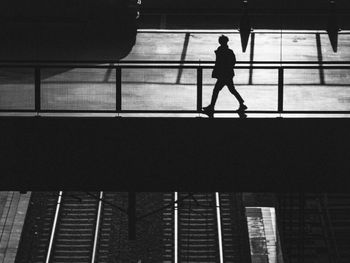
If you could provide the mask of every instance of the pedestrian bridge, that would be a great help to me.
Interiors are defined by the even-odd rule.
[[[0,114],[8,116],[78,116],[165,117],[206,117],[202,113],[202,107],[209,103],[215,80],[211,78],[211,72],[215,61],[133,60],[124,61],[54,61],[48,62],[2,61],[0,65]],[[245,100],[248,107],[247,117],[345,117],[350,116],[350,61],[237,61],[234,80],[236,88]],[[219,95],[214,117],[238,117],[235,111],[238,107],[238,103],[225,87]]]

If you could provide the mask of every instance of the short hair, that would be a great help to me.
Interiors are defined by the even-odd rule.
[[[221,45],[226,45],[229,40],[227,36],[223,35],[221,35],[218,40]]]

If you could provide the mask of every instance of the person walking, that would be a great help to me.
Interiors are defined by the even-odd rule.
[[[229,90],[235,97],[238,101],[240,106],[237,110],[239,114],[245,111],[247,107],[244,103],[243,99],[235,88],[233,82],[233,78],[235,75],[234,71],[234,67],[236,62],[236,58],[234,52],[229,48],[227,44],[229,40],[225,35],[221,35],[218,40],[220,45],[216,51],[215,50],[216,58],[215,65],[212,74],[212,78],[218,79],[214,87],[211,99],[211,103],[207,106],[203,108],[203,112],[207,115],[212,118],[214,113],[215,106],[219,93],[226,84]]]

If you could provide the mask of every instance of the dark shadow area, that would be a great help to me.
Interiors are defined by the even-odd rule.
[[[47,118],[43,117],[31,118],[16,118],[2,117],[0,123],[0,147],[2,181],[1,189],[8,190],[24,188],[32,190],[85,189],[152,191],[182,190],[187,191],[304,191],[348,191],[348,167],[350,140],[348,135],[350,131],[349,119],[224,119],[142,118]]]
[[[323,60],[322,51],[320,35],[319,33],[315,33],[316,37],[317,55],[319,63],[319,67],[320,66],[324,65],[322,64]],[[320,80],[320,84],[323,85],[325,84],[324,72],[323,68],[320,68],[319,70]]]
[[[183,45],[183,49],[181,55],[180,61],[185,61],[186,57],[186,55],[189,43],[190,33],[186,33],[185,36],[184,44]],[[176,84],[180,84],[182,74],[183,70],[181,67],[178,71],[178,74],[176,80]],[[179,64],[182,65],[184,64]]]
[[[142,3],[143,8],[142,11],[143,16],[141,26],[144,23],[153,28],[158,28],[161,14],[167,14],[167,28],[180,28],[187,29],[191,28],[214,29],[230,29],[239,27],[240,16],[242,13],[242,1],[231,1],[221,0],[217,1],[201,0],[185,1],[187,0],[173,1],[154,0]],[[326,30],[324,21],[327,21],[329,10],[329,1],[319,1],[315,0],[305,1],[301,0],[291,1],[284,1],[271,0],[267,1],[248,1],[249,5],[249,12],[251,16],[252,27],[255,29],[281,29],[278,19],[279,14],[283,16],[283,29],[311,29]],[[346,1],[337,1],[336,11],[339,17],[339,24],[341,29],[345,30],[350,28],[349,18],[350,12],[350,4]]]
[[[251,34],[250,51],[250,66],[253,66],[254,59],[254,55],[255,39],[255,34],[253,31]],[[253,70],[251,67],[249,70],[249,77],[248,84],[251,85],[253,84]]]
[[[170,0],[154,0],[143,3],[143,8],[146,10],[161,11],[188,12],[193,11],[204,12],[208,12],[208,10],[212,10],[216,12],[224,12],[228,13],[237,10],[241,10],[242,4],[243,1],[236,1],[218,0],[214,1],[206,0],[179,0],[175,2]],[[303,10],[308,11],[314,9],[317,13],[328,9],[327,1],[323,1],[311,0],[307,1],[299,0],[290,1],[286,1],[282,7],[279,0],[267,0],[262,2],[260,1],[249,1],[249,7],[254,11],[264,9],[270,12],[273,10]],[[339,5],[339,7],[344,8],[349,8],[349,4],[343,0]]]
[[[26,68],[22,67],[24,68],[1,68],[0,71],[0,85],[9,84],[34,84],[34,69],[32,68]],[[63,73],[68,72],[75,68],[52,68],[48,69],[42,70],[40,75],[42,81],[53,76]]]
[[[166,17],[168,17],[164,14],[162,14],[160,20],[160,27],[161,29],[165,29],[166,27],[166,19],[167,21]]]
[[[106,71],[103,82],[107,83],[110,82],[109,79],[110,78],[113,71],[114,70],[110,68],[109,67]]]
[[[2,19],[2,29],[0,33],[1,40],[0,47],[0,59],[5,60],[94,60],[121,59],[127,55],[135,43],[136,35],[136,21],[134,11],[127,6],[126,1],[119,0],[113,1],[104,0],[100,1],[91,0],[75,2],[65,1],[45,1],[39,0],[32,3],[23,0],[13,1],[5,0],[0,5],[0,15]]]

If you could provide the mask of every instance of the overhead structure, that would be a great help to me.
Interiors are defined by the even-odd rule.
[[[330,3],[330,9],[328,18],[327,31],[330,41],[332,48],[334,52],[337,52],[338,46],[338,32],[340,31],[336,9],[335,1],[331,0]]]
[[[58,60],[103,60],[120,59],[129,54],[136,41],[137,27],[136,21],[141,3],[135,0],[79,0],[75,1],[65,0],[54,0],[50,1],[40,0],[31,1],[23,0],[2,0],[0,4],[0,16],[2,20],[0,35],[0,60],[43,60],[47,61]]]
[[[243,13],[240,21],[240,25],[239,29],[241,40],[242,52],[245,52],[246,50],[250,34],[252,30],[248,12],[248,2],[247,0],[243,0]]]

